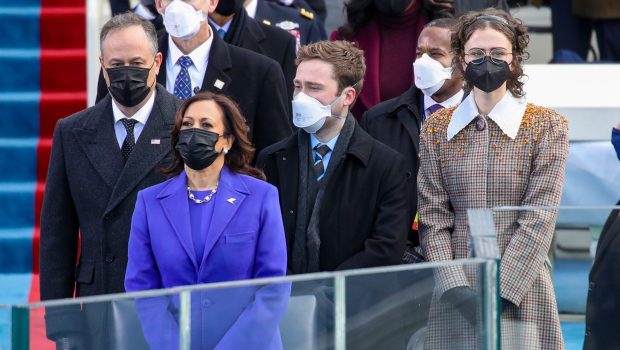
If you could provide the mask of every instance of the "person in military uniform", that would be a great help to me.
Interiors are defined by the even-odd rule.
[[[324,24],[327,17],[327,10],[325,0],[270,0],[268,1],[276,2],[280,4],[285,6],[294,8],[299,9],[303,8],[307,10],[315,13]]]
[[[287,31],[295,37],[297,49],[303,45],[328,39],[325,32],[322,28],[321,22],[316,18],[314,13],[303,8],[299,9],[289,8],[267,0],[245,0],[244,4],[249,16],[263,22],[270,24]]]
[[[296,70],[295,62],[296,52],[296,46],[295,39],[283,30],[271,25],[268,21],[264,21],[260,22],[248,16],[247,12],[243,7],[243,0],[220,0],[214,12],[209,15],[209,22],[214,27],[214,31],[228,43],[240,47],[253,51],[268,57],[279,63],[282,69],[286,83],[286,88],[288,95],[290,101],[293,97],[293,81]]]
[[[327,10],[325,0],[267,0],[283,6],[300,10],[303,9],[310,12],[313,12],[315,16],[320,20],[320,29],[325,32],[325,25],[327,17]]]

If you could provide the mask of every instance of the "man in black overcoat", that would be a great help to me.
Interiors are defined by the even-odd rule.
[[[399,264],[404,251],[408,226],[407,212],[406,183],[414,180],[405,176],[404,161],[400,154],[372,138],[361,129],[349,111],[362,86],[365,69],[363,52],[347,41],[322,42],[300,47],[297,59],[298,66],[294,82],[296,95],[293,101],[293,123],[301,129],[290,137],[262,150],[256,164],[264,170],[268,181],[278,187],[288,250],[288,273],[293,274],[353,269]],[[388,296],[383,291],[384,283],[393,284],[395,276],[379,276],[375,278],[358,280],[347,285],[347,318],[361,317]],[[321,341],[329,342],[333,307],[330,286],[320,285],[313,291],[318,299],[317,313],[325,317]],[[356,349],[364,343],[364,335],[386,318],[370,319],[347,331],[347,343]]]
[[[67,298],[124,292],[124,281],[131,219],[138,191],[161,182],[165,178],[156,168],[171,154],[170,133],[179,101],[155,81],[163,59],[157,48],[156,31],[151,23],[129,12],[114,17],[105,24],[101,32],[101,61],[106,82],[112,92],[94,106],[58,121],[55,129],[41,217],[40,268],[41,300]],[[107,327],[109,314],[105,306],[93,312],[84,312],[77,306],[62,308],[53,307],[46,310],[46,330],[48,337],[59,344],[59,348],[102,349],[113,347],[105,342],[114,340]],[[95,304],[84,305],[84,311]],[[139,333],[130,336],[139,340]]]

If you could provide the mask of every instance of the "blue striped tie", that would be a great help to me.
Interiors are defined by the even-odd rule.
[[[317,182],[321,181],[325,174],[324,164],[323,163],[323,159],[327,153],[331,150],[329,146],[325,144],[317,144],[314,148],[315,153],[314,162],[314,167],[317,177]]]
[[[189,74],[188,69],[193,63],[189,56],[181,56],[177,61],[181,67],[180,71],[177,76],[175,81],[174,88],[174,95],[181,100],[187,100],[191,95],[191,80]]]

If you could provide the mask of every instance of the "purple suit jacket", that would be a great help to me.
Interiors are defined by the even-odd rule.
[[[196,261],[192,240],[187,191],[187,177],[185,172],[167,181],[139,192],[131,226],[125,286],[127,292],[215,282],[279,276],[285,276],[287,263],[285,237],[277,189],[268,183],[248,176],[235,173],[224,167],[221,173],[217,194],[213,198],[215,206],[206,242],[202,261]],[[192,348],[199,343],[201,348],[233,348],[249,339],[254,340],[265,349],[281,348],[277,327],[286,308],[290,286],[258,287],[198,292],[192,294]],[[136,300],[136,304],[146,338],[152,348],[165,348],[178,346],[177,297]],[[255,333],[256,337],[248,337],[248,332]]]

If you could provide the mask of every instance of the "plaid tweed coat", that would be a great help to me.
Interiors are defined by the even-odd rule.
[[[418,178],[421,245],[428,261],[443,261],[470,257],[470,236],[467,220],[467,208],[490,208],[500,206],[554,206],[559,205],[568,150],[568,132],[567,121],[553,110],[527,104],[516,137],[511,140],[490,117],[477,116],[486,122],[486,129],[479,131],[476,127],[476,118],[448,141],[447,128],[455,108],[444,109],[431,116],[424,124],[421,136],[420,169]],[[500,266],[500,296],[514,304],[504,307],[501,314],[501,333],[502,349],[564,349],[563,341],[547,255],[554,233],[556,212],[541,211],[499,212],[494,215],[499,248],[502,256]],[[444,292],[457,286],[469,286],[479,291],[479,273],[466,267],[436,270],[437,284],[431,308],[425,349],[480,349],[480,322],[476,329],[453,308],[439,299]]]

